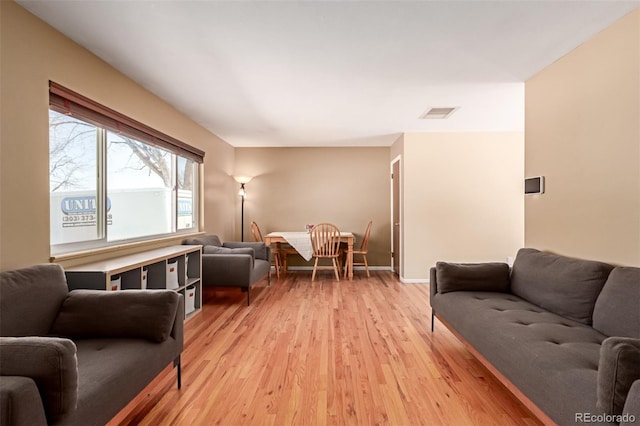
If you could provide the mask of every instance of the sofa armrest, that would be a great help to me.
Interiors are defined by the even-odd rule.
[[[64,302],[52,327],[50,334],[64,337],[81,338],[110,337],[141,338],[156,342],[161,342],[167,339],[174,325],[180,299],[180,295],[176,292],[171,290],[137,290],[115,291],[89,290],[75,290],[70,292]]]
[[[176,314],[173,322],[171,331],[170,336],[177,342],[178,346],[178,355],[183,352],[184,346],[184,328],[185,308],[184,295],[179,294],[179,302],[177,308]]]
[[[437,279],[436,268],[431,266],[430,271],[430,304],[433,308],[433,301],[435,296],[437,292]]]
[[[621,423],[620,421],[620,426],[624,426],[637,425],[640,420],[640,379],[634,381],[627,395],[626,401],[623,409]]]
[[[202,254],[202,266],[203,284],[210,286],[249,287],[251,283],[251,276],[253,269],[253,257],[248,254]]]
[[[5,383],[4,376],[18,376],[31,378],[36,384],[40,394],[48,422],[52,423],[76,409],[78,393],[78,370],[76,345],[69,339],[49,337],[0,337],[0,375]]]
[[[640,380],[640,339],[624,337],[609,337],[603,341],[600,350],[600,356],[598,368],[597,387],[597,409],[608,415],[622,415],[631,388],[634,383]]]
[[[222,247],[233,248],[231,249],[240,248],[252,248],[255,252],[255,256],[257,259],[268,260],[268,262],[271,258],[271,251],[270,247],[266,246],[264,242],[225,242]]]
[[[30,378],[21,376],[2,376],[0,383],[0,425],[25,426],[38,426],[47,424],[44,407],[36,384],[34,380]]]

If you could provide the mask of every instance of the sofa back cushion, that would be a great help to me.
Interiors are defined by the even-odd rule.
[[[184,239],[183,244],[192,245],[213,246],[217,246],[219,247],[223,245],[217,235],[205,235],[199,237]]]
[[[264,242],[227,242],[223,243],[224,248],[225,247],[237,249],[238,248],[250,248],[254,250],[254,257],[257,259],[270,260],[270,249],[266,246]]]
[[[224,246],[220,247],[216,246],[205,246],[203,249],[203,254],[248,254],[255,258],[255,250],[249,247],[237,248],[224,247]]]
[[[242,254],[251,256],[251,265],[253,266],[255,263],[255,252],[251,247],[237,248],[222,247],[212,246],[205,246],[203,249],[203,254],[211,254],[234,255],[238,255]]]
[[[435,267],[436,271],[437,293],[443,293],[454,291],[482,291],[505,292],[509,292],[510,280],[509,276],[510,270],[508,264],[504,263],[481,263],[477,264],[467,263],[459,263],[437,262]]]
[[[593,315],[593,328],[608,336],[630,337],[640,339],[640,268],[634,267],[617,267],[610,274],[595,304]]]
[[[576,259],[526,248],[519,251],[513,266],[511,276],[511,289],[514,294],[528,301],[552,312],[570,319],[586,324],[591,325],[595,302],[613,266],[601,262]]]
[[[137,290],[115,291],[87,290],[74,290],[68,294],[52,327],[51,334],[58,336],[72,338],[138,338],[145,339],[155,342],[164,342],[170,334],[178,311],[178,304],[182,302],[181,296],[177,292],[170,290]]]
[[[56,264],[42,264],[16,270],[0,272],[0,336],[16,337],[25,336],[43,336],[47,335],[68,292],[65,274],[61,266]]]

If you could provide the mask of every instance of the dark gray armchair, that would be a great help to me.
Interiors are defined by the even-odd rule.
[[[11,271],[0,272],[0,424],[17,426],[56,425],[94,425],[105,424],[172,362],[177,369],[179,388],[180,384],[180,356],[183,349],[184,304],[182,295],[170,290],[132,290],[120,291],[76,290],[69,292],[63,269],[57,264],[44,264]]]
[[[221,287],[238,287],[247,294],[247,305],[250,305],[250,287],[257,282],[266,277],[268,285],[270,285],[271,255],[271,249],[262,242],[228,242],[222,243],[217,235],[207,235],[200,237],[185,239],[184,244],[203,246],[202,265],[202,282],[204,286]]]

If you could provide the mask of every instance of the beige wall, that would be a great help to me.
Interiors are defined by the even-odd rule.
[[[254,176],[250,183],[246,185],[247,197],[245,204],[245,240],[252,241],[249,223],[256,220],[264,235],[271,231],[304,230],[305,224],[316,224],[323,221],[334,223],[342,230],[354,232],[358,238],[358,245],[368,221],[374,220],[367,259],[371,265],[388,267],[390,263],[390,196],[389,147],[377,148],[237,148],[235,153],[237,174]],[[236,205],[237,229],[240,229],[240,200],[237,196]],[[291,264],[303,264],[294,260]],[[236,237],[241,237],[238,230]]]
[[[230,178],[234,157],[233,148],[190,120],[170,106],[49,26],[13,2],[1,1],[0,6],[0,159],[0,269],[5,270],[49,261],[49,195],[48,172],[48,80],[55,81],[94,100],[174,137],[206,151],[204,170],[204,219],[206,230],[230,237],[233,232],[233,186],[235,182]]]
[[[207,151],[203,170],[205,230],[226,239],[239,238],[239,202],[236,183],[229,177],[234,171],[257,176],[247,187],[245,235],[249,240],[248,221],[255,220],[267,231],[275,229],[302,229],[306,223],[328,220],[361,235],[368,218],[375,220],[369,257],[374,265],[389,266],[390,234],[389,161],[400,154],[403,160],[403,279],[412,280],[426,279],[429,267],[438,260],[467,261],[504,260],[524,244],[569,255],[640,266],[640,12],[634,12],[529,80],[526,85],[526,175],[546,175],[547,194],[526,198],[526,227],[522,219],[522,134],[405,134],[390,148],[245,148],[236,150],[14,3],[1,1],[0,12],[0,270],[49,261],[48,150],[48,83],[50,79],[168,134]],[[583,181],[591,182],[588,191],[582,188]]]
[[[525,197],[525,245],[576,257],[601,260],[618,264],[640,266],[640,11],[636,10],[576,49],[526,82],[526,159],[525,170],[527,176],[542,175],[546,176],[546,192],[542,195]]]
[[[523,133],[405,133],[402,143],[403,173],[402,177],[403,195],[402,241],[404,257],[402,277],[406,281],[427,281],[430,268],[439,260],[457,262],[507,261],[507,257],[513,256],[524,243],[523,158]]]

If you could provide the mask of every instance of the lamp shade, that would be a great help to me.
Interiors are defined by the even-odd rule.
[[[251,181],[252,177],[253,176],[245,176],[239,175],[241,176],[234,176],[234,178],[237,182],[241,184],[245,184]]]

